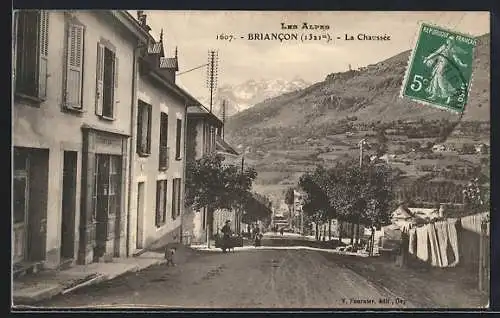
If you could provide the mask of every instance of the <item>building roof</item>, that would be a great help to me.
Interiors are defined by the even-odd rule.
[[[211,113],[207,108],[200,103],[199,105],[195,106],[189,106],[187,110],[188,112],[188,116],[191,117],[199,117],[206,118],[214,120],[219,124],[222,124],[222,120],[218,118],[215,114]]]
[[[231,146],[219,136],[217,134],[216,139],[216,149],[223,152],[234,155],[239,155],[239,153]]]

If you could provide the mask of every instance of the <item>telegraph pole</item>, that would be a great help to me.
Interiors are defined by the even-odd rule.
[[[210,113],[212,113],[214,92],[217,86],[218,68],[218,52],[214,50],[210,50],[208,53],[208,57],[207,78],[207,87],[210,91],[210,108],[209,106]]]
[[[224,141],[224,130],[226,119],[226,100],[223,100],[222,103],[222,138]]]

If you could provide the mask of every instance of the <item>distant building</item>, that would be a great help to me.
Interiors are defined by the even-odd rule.
[[[238,154],[222,137],[223,121],[203,106],[189,106],[187,115],[186,158],[189,161],[196,160],[209,153],[218,153],[224,155],[226,164],[237,159]],[[236,215],[234,211],[215,211],[212,220],[207,220],[207,209],[204,208],[199,211],[194,211],[189,207],[183,217],[183,227],[184,235],[188,234],[193,242],[206,242],[208,221],[213,223],[213,230],[212,235],[217,233],[217,227],[222,227],[221,223],[227,220],[232,220],[232,230],[239,232],[240,228],[240,222],[236,219]]]
[[[432,148],[433,152],[441,152],[446,151],[446,146],[442,144],[437,144],[439,145],[434,145]]]
[[[483,143],[481,143],[474,145],[474,146],[476,153],[481,154],[487,154],[489,150],[487,145]]]

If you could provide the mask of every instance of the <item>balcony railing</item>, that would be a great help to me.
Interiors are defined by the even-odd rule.
[[[168,169],[169,168],[170,156],[170,147],[162,146],[160,146],[159,151],[159,170],[163,171]]]

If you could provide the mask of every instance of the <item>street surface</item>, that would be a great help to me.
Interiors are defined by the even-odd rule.
[[[205,252],[195,256],[187,263],[175,267],[157,266],[134,274],[130,274],[103,284],[79,290],[72,294],[60,296],[38,305],[45,307],[77,307],[81,306],[96,307],[105,306],[128,307],[156,307],[160,306],[173,307],[206,308],[327,308],[406,308],[412,306],[387,291],[376,287],[361,276],[343,266],[341,262],[327,259],[321,252],[308,250],[297,250],[290,246],[290,249],[269,250],[263,249],[252,249],[237,251],[233,253]],[[273,236],[272,240],[279,239]]]

